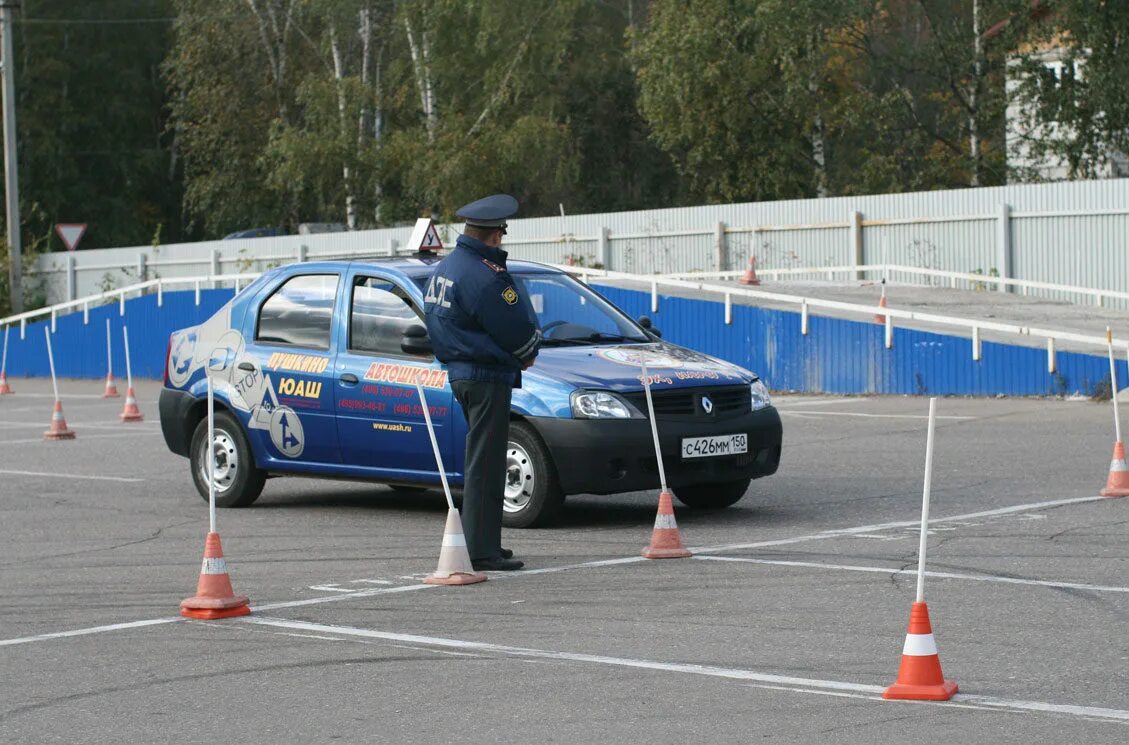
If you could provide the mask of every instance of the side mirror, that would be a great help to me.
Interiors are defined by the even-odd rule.
[[[413,324],[406,328],[401,339],[401,348],[405,353],[413,355],[429,355],[433,354],[432,346],[426,328],[420,324]]]
[[[651,319],[647,316],[641,316],[638,320],[639,325],[644,329],[646,333],[654,338],[662,338],[662,331],[653,326]]]

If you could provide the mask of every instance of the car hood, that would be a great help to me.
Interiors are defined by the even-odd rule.
[[[758,379],[755,375],[731,363],[670,343],[658,342],[635,344],[542,348],[534,365],[525,375],[571,385],[576,388],[613,390],[620,392],[638,390],[642,387],[640,361],[646,361],[648,374],[655,383],[684,387],[746,384]]]

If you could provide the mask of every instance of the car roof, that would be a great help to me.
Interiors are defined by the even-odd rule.
[[[427,253],[403,256],[356,260],[352,262],[340,262],[341,264],[370,265],[413,280],[423,277],[430,277],[436,265],[444,256]],[[559,269],[543,264],[527,261],[514,260],[507,262],[507,267],[510,272],[533,273],[563,273]]]

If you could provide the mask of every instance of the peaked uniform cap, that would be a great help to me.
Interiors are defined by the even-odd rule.
[[[518,201],[512,196],[505,194],[496,194],[478,200],[463,206],[457,210],[456,215],[465,220],[466,224],[477,227],[492,228],[505,227],[507,219],[515,215],[519,209]]]

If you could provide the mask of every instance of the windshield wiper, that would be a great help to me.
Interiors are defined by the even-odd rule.
[[[588,345],[592,342],[586,339],[566,338],[544,338],[541,343],[542,346],[571,345]]]
[[[642,339],[615,334],[609,334],[602,332],[597,332],[589,335],[588,339],[592,341],[621,342],[642,342],[649,341],[646,339]]]

